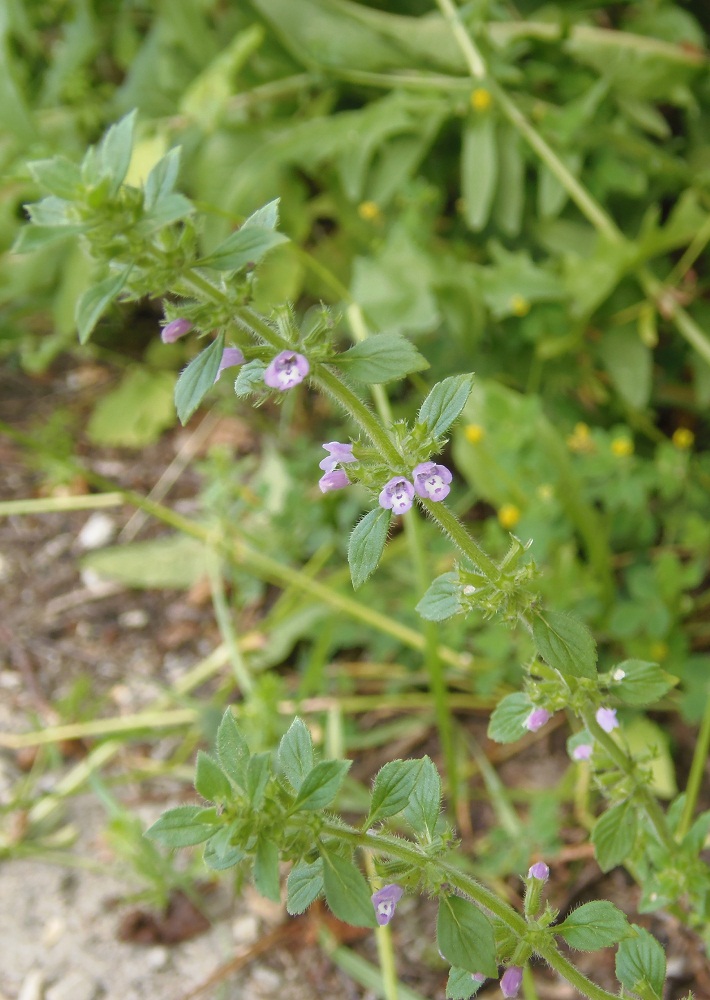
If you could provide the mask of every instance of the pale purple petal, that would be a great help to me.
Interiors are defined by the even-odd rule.
[[[471,978],[474,982],[481,983],[485,982],[487,978],[485,974],[481,973],[472,973]]]
[[[500,981],[500,987],[504,998],[512,998],[517,997],[522,981],[523,975],[523,971],[521,967],[511,966],[504,973]]]
[[[351,485],[347,475],[343,470],[335,469],[324,474],[319,481],[319,487],[323,493],[341,489]]]
[[[331,453],[319,463],[319,467],[327,472],[332,471],[339,464],[345,464],[357,461],[352,451],[352,444],[345,444],[337,442],[324,443],[322,448]]]
[[[402,514],[411,509],[415,492],[414,487],[410,482],[402,477],[394,477],[385,486],[379,494],[379,502],[380,506],[386,509],[391,509],[396,514]]]
[[[377,923],[381,926],[388,924],[394,915],[396,906],[403,894],[403,889],[399,886],[395,884],[388,884],[372,895],[371,899],[374,907]]]
[[[414,487],[418,496],[437,502],[443,500],[450,492],[450,484],[452,480],[452,474],[445,466],[429,461],[416,466],[413,472]]]
[[[605,732],[610,733],[619,725],[616,715],[616,709],[602,707],[597,710],[596,716],[596,720],[599,725]]]
[[[165,343],[172,343],[188,333],[193,327],[193,323],[184,318],[178,318],[168,323],[161,331],[161,340]]]
[[[532,711],[526,720],[524,724],[527,729],[532,732],[536,732],[546,724],[551,717],[551,713],[543,708],[537,708]]]
[[[274,358],[264,372],[264,381],[268,387],[285,391],[302,382],[310,371],[309,361],[303,355],[290,351],[283,351]]]
[[[216,377],[214,382],[218,381],[223,370],[244,364],[245,358],[241,350],[237,348],[230,347],[224,349]]]
[[[572,751],[572,756],[575,761],[580,761],[587,760],[592,756],[593,750],[593,746],[590,744],[578,744]]]
[[[543,882],[546,882],[549,877],[550,870],[547,864],[543,862],[537,862],[530,867],[528,873],[528,878],[534,878]]]

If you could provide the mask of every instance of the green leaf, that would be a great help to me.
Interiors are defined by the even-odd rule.
[[[164,431],[175,425],[175,410],[173,400],[175,379],[173,373],[165,371],[152,371],[145,367],[128,367],[119,385],[102,395],[92,412],[86,429],[89,440],[98,445],[140,448],[156,442]]]
[[[423,763],[419,760],[395,760],[387,763],[378,771],[374,783],[369,814],[365,826],[369,827],[383,819],[401,812],[407,806],[420,774]]]
[[[239,787],[244,790],[246,789],[246,770],[250,755],[249,747],[238,726],[229,707],[224,714],[217,732],[216,743],[217,756],[222,767],[231,780]]]
[[[313,768],[313,745],[309,730],[303,721],[299,718],[295,718],[280,742],[278,753],[279,764],[285,773],[293,788],[298,791],[307,775]]]
[[[231,838],[234,834],[234,824],[218,828],[217,832],[206,842],[203,857],[205,864],[213,870],[222,871],[233,867],[240,863],[246,856],[242,850],[231,843]]]
[[[178,192],[162,197],[154,207],[144,216],[137,229],[143,237],[149,235],[158,229],[188,216],[194,211],[194,206],[188,198]]]
[[[215,824],[200,821],[201,817],[214,814],[214,810],[205,810],[202,806],[192,805],[184,805],[166,811],[146,832],[145,836],[159,841],[170,847],[175,848],[196,845],[207,841],[215,832]]]
[[[391,519],[391,511],[378,506],[366,514],[354,528],[350,536],[348,548],[348,558],[353,588],[358,589],[369,577],[374,571],[379,563],[386,542]]]
[[[472,979],[472,973],[465,969],[454,966],[453,965],[449,972],[446,989],[446,996],[447,1000],[466,1000],[475,995],[483,984]]]
[[[331,362],[343,368],[346,374],[358,381],[370,384],[379,384],[402,378],[411,372],[424,370],[429,367],[429,363],[406,337],[398,333],[383,334],[370,337],[339,355]]]
[[[71,226],[76,225],[76,220],[71,203],[61,198],[49,196],[36,203],[26,206],[33,225],[51,227],[58,226]]]
[[[475,904],[458,896],[445,896],[440,899],[437,921],[437,944],[440,951],[451,964],[465,969],[472,973],[479,972],[492,977],[497,976],[496,949],[493,929],[489,920]]]
[[[286,909],[289,914],[296,915],[305,911],[324,891],[323,874],[323,863],[320,858],[312,864],[302,863],[292,868],[287,881],[287,898]]]
[[[224,333],[220,333],[210,346],[197,355],[182,372],[175,386],[175,404],[179,419],[183,425],[197,409],[207,393],[213,386],[216,378],[224,348]]]
[[[250,756],[246,770],[246,789],[252,809],[259,810],[263,803],[266,786],[271,775],[271,753],[267,751]]]
[[[633,409],[642,410],[647,406],[651,394],[653,359],[651,349],[642,342],[636,329],[629,327],[606,332],[599,349],[603,363],[622,399]]]
[[[265,385],[263,376],[267,366],[264,362],[257,360],[253,360],[240,366],[237,375],[234,385],[234,390],[236,395],[241,398],[249,395],[259,388],[263,390]]]
[[[279,856],[278,846],[272,841],[261,837],[258,841],[254,862],[253,871],[255,885],[260,894],[276,903],[280,903]]]
[[[144,206],[147,211],[152,210],[160,201],[173,192],[179,171],[181,152],[181,147],[175,147],[167,153],[153,166],[145,182],[144,193]]]
[[[638,994],[645,1000],[661,1000],[666,974],[666,961],[663,949],[656,939],[647,931],[637,925],[631,925],[635,935],[621,942],[616,957],[616,975],[624,988]]]
[[[565,675],[594,679],[596,675],[596,644],[591,634],[585,625],[575,617],[565,612],[545,611],[537,611],[533,620],[533,638],[539,654],[548,664]]]
[[[590,836],[594,845],[597,860],[602,870],[606,872],[620,864],[631,854],[636,840],[637,824],[636,810],[630,802],[624,802],[609,808],[597,821]]]
[[[49,245],[82,233],[86,231],[88,226],[84,224],[61,225],[55,226],[41,226],[34,224],[27,225],[21,229],[11,251],[18,254],[30,253]]]
[[[521,738],[528,731],[525,726],[525,722],[533,710],[533,706],[527,695],[521,692],[516,692],[504,697],[491,715],[488,728],[488,737],[496,742],[503,743],[513,742]]]
[[[293,807],[304,810],[316,810],[324,807],[332,802],[352,762],[331,760],[319,762],[303,780]]]
[[[274,230],[277,228],[279,221],[279,208],[280,198],[276,198],[259,208],[244,221],[242,228],[253,226]]]
[[[555,929],[570,946],[578,950],[587,951],[613,946],[629,935],[630,930],[626,916],[608,900],[597,900],[583,905],[576,909],[559,925]]]
[[[143,542],[113,546],[89,553],[81,559],[81,569],[90,569],[105,579],[116,581],[129,587],[151,589],[165,588],[188,589],[209,572],[208,559],[205,544],[184,534],[176,534],[159,537]]]
[[[101,172],[104,176],[109,176],[111,180],[111,194],[117,193],[128,171],[132,154],[134,130],[137,114],[135,109],[109,128],[98,147],[98,155]]]
[[[484,228],[489,218],[496,189],[498,160],[494,118],[490,115],[478,115],[469,119],[464,127],[462,144],[461,167],[461,191],[463,202],[463,214],[468,227],[476,232]]]
[[[617,681],[613,688],[615,694],[627,704],[639,707],[645,707],[658,701],[671,688],[678,683],[678,679],[665,672],[657,663],[634,659],[630,659],[617,664],[611,671],[612,680]]]
[[[430,840],[433,838],[441,807],[441,781],[437,768],[427,755],[421,761],[421,771],[403,813],[405,819],[416,833],[425,836]]]
[[[86,343],[102,315],[113,301],[117,298],[124,286],[128,277],[130,269],[126,268],[118,274],[109,276],[86,290],[77,302],[75,313],[75,321],[78,329],[79,339],[82,344]]]
[[[451,376],[434,385],[430,392],[423,402],[418,414],[418,422],[426,424],[430,434],[437,438],[445,434],[461,413],[467,401],[471,391],[474,374],[463,374],[455,376]]]
[[[257,264],[271,249],[288,241],[286,236],[269,228],[255,224],[249,225],[245,224],[232,234],[210,254],[198,262],[202,266],[207,266],[222,271],[236,271],[249,264]]]
[[[374,928],[377,924],[369,886],[358,868],[350,861],[336,854],[323,852],[323,881],[326,900],[330,908],[336,917],[352,925]]]
[[[493,209],[494,221],[507,236],[518,236],[521,229],[525,195],[525,163],[521,148],[521,139],[516,129],[509,125],[498,124],[498,179]]]
[[[233,790],[228,778],[217,762],[204,751],[198,750],[196,766],[195,788],[201,796],[209,801],[225,803],[231,801],[233,797]]]
[[[451,571],[441,575],[434,580],[416,606],[416,610],[423,619],[430,621],[443,621],[461,612],[462,608],[459,599],[459,577],[457,572]]]

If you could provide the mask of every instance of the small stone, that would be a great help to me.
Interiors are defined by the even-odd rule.
[[[97,984],[81,973],[74,970],[50,987],[46,993],[46,1000],[92,1000],[97,992]]]
[[[41,940],[43,948],[49,949],[59,941],[66,931],[66,922],[60,918],[56,916],[49,919],[46,923],[43,929]]]
[[[149,968],[156,971],[165,967],[169,960],[169,953],[168,949],[162,946],[158,946],[147,949],[146,957],[146,962]]]
[[[31,970],[24,979],[18,995],[18,1000],[43,1000],[44,996],[44,976],[41,970]]]
[[[277,991],[283,986],[281,976],[273,970],[263,966],[254,969],[249,981],[249,985],[254,989],[257,994],[271,999],[275,996]],[[245,992],[249,995],[249,989]]]
[[[114,537],[116,530],[116,524],[113,518],[104,513],[95,512],[88,519],[80,531],[78,537],[78,541],[81,547],[86,550],[98,549],[107,545]]]
[[[118,618],[118,623],[122,628],[129,629],[140,629],[146,627],[150,620],[147,612],[141,608],[135,608],[121,613]]]
[[[259,932],[259,926],[258,919],[252,915],[246,914],[234,920],[232,924],[232,931],[235,943],[247,945],[251,944],[257,939]]]

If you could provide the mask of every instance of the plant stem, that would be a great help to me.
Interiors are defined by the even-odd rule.
[[[676,835],[676,839],[679,843],[684,838],[691,826],[704,774],[710,748],[710,693],[709,693],[695,747],[691,766],[686,788],[686,798],[681,818]]]
[[[495,563],[476,542],[456,516],[444,503],[421,499],[420,503],[432,519],[460,550],[494,586],[498,586],[502,578],[501,572]]]
[[[478,80],[485,79],[487,72],[487,68],[481,55],[462,22],[458,10],[450,0],[437,0],[437,3],[455,38],[470,70],[471,76]]]
[[[317,374],[314,375],[312,380],[337,402],[346,411],[365,433],[387,462],[395,466],[401,466],[402,458],[390,438],[368,406],[329,369],[324,366],[319,366]]]

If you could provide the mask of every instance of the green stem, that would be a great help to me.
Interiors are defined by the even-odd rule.
[[[402,463],[402,458],[392,441],[368,406],[329,369],[324,366],[320,366],[313,376],[312,381],[338,402],[341,407],[346,411],[365,433],[380,452],[384,460],[398,468]]]
[[[478,80],[485,79],[487,72],[485,62],[462,22],[458,10],[450,0],[437,0],[438,5],[456,40],[469,68],[471,76]]]
[[[502,578],[501,572],[495,563],[477,543],[452,511],[441,502],[434,502],[429,500],[421,499],[421,504],[431,518],[461,551],[494,586],[498,586]]]
[[[695,811],[698,797],[705,773],[705,769],[710,749],[710,694],[705,703],[706,704],[694,751],[693,758],[686,788],[686,798],[681,819],[676,835],[676,839],[679,843],[684,838],[691,826]]]

